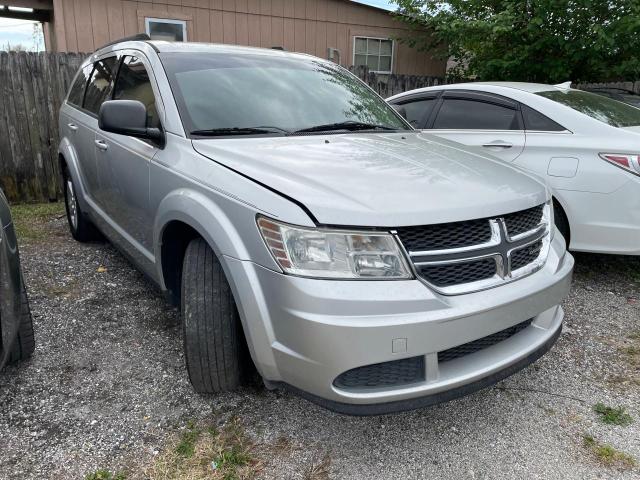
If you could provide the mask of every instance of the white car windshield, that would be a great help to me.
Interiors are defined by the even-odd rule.
[[[614,127],[628,127],[640,125],[640,109],[610,98],[592,93],[576,90],[555,90],[540,92],[536,94],[562,104]]]
[[[411,129],[394,110],[359,80],[336,65],[316,60],[255,54],[234,55],[210,53],[165,53],[160,55],[166,70],[187,130],[193,135],[240,134],[286,134],[305,130],[317,132],[326,131],[390,131]]]

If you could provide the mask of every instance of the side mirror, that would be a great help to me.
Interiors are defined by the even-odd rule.
[[[157,128],[147,128],[147,113],[146,108],[142,102],[133,100],[110,100],[103,103],[100,108],[98,116],[99,128],[104,131],[153,141],[163,148],[165,143],[165,136],[163,131]]]

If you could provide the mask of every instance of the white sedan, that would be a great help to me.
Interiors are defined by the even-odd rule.
[[[554,192],[556,223],[573,251],[578,251],[640,255],[640,109],[599,95],[569,88],[567,84],[553,86],[541,84],[500,82],[484,83],[479,82],[430,87],[406,92],[387,99],[414,127],[459,143],[476,147],[497,157],[546,177]]]

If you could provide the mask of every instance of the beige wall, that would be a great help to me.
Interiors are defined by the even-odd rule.
[[[403,35],[403,27],[386,12],[343,0],[82,0],[54,0],[54,15],[49,45],[53,51],[90,52],[110,41],[144,31],[144,17],[172,18],[186,21],[188,41],[226,43],[264,47],[283,46],[286,50],[310,53],[327,59],[327,47],[336,48],[341,52],[341,63],[347,67],[353,64],[353,36],[367,36],[388,38]],[[444,76],[445,62],[433,59],[427,54],[416,51],[396,41],[394,45],[393,73]]]

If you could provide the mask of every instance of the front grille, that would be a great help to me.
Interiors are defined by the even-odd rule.
[[[529,319],[521,323],[496,333],[468,343],[442,351],[438,353],[438,362],[442,363],[456,359],[479,351],[494,345],[508,339],[526,328],[531,324],[533,319]]]
[[[338,376],[334,381],[334,385],[338,388],[346,390],[355,390],[396,387],[420,382],[425,380],[424,356],[418,356],[409,358],[364,366],[349,370]]]
[[[454,248],[458,248],[470,245],[485,243],[491,239],[491,232],[490,225],[487,219],[481,219],[468,221],[412,227],[405,227],[397,229],[398,234],[405,248],[410,251],[418,251],[437,250]]]
[[[445,294],[458,294],[481,289],[489,288],[514,279],[512,272],[538,260],[548,244],[548,229],[539,229],[545,222],[545,203],[522,211],[489,218],[432,225],[395,228],[398,238],[409,254],[418,275],[441,292]],[[530,271],[525,269],[517,273],[522,276]],[[538,269],[544,262],[536,262]]]
[[[542,243],[543,242],[539,241],[531,245],[523,248],[512,253],[511,258],[511,269],[516,270],[525,266],[531,263],[537,259],[540,254],[542,247]]]
[[[542,220],[544,204],[526,210],[506,215],[503,217],[510,237],[512,237],[532,230],[539,226]]]
[[[443,287],[483,280],[493,277],[496,273],[496,261],[492,258],[484,258],[484,259],[461,263],[440,264],[419,266],[418,271],[420,275],[432,284],[439,287]]]

